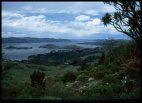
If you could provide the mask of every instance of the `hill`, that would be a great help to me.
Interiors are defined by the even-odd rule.
[[[56,42],[67,41],[71,41],[67,39],[61,39],[47,38],[38,38],[24,37],[9,37],[7,38],[2,38],[2,43],[32,43],[45,42]]]

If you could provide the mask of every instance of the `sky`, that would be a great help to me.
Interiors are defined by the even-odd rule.
[[[114,7],[109,5],[102,2],[2,2],[2,37],[27,37],[48,38],[53,38],[74,39],[106,39],[110,38],[119,39],[129,39],[129,37],[115,30],[115,29],[112,25],[104,26],[102,21],[101,20],[101,19],[106,12],[112,13],[116,11],[115,10]]]

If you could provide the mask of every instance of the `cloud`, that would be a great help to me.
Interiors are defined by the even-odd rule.
[[[99,18],[95,18],[95,20],[94,18],[92,22],[93,24],[94,25],[98,25],[102,22],[101,21]]]
[[[87,10],[83,13],[90,15],[94,15],[93,16],[99,15],[99,11],[93,10]]]
[[[75,17],[75,20],[80,21],[86,21],[90,19],[90,16],[82,15]]]
[[[23,17],[24,15],[14,12],[2,11],[2,16],[5,17]]]
[[[41,15],[37,15],[39,16],[26,16],[16,19],[12,20],[14,19],[10,19],[6,18],[3,20],[3,24],[1,25],[6,26],[7,26],[19,29],[22,28],[23,29],[27,29],[28,31],[28,29],[32,31],[32,30],[37,31],[41,30],[40,29],[40,27],[43,27],[47,24],[44,23],[45,19],[45,16]]]
[[[5,28],[13,28],[11,29],[17,31],[21,31],[21,33],[13,33],[15,32],[9,33],[2,33],[3,36],[21,36],[40,37],[62,37],[64,36],[78,38],[88,37],[93,35],[97,35],[99,33],[108,33],[112,34],[114,33],[118,34],[118,33],[112,26],[104,27],[100,19],[101,18],[91,18],[90,16],[84,15],[75,16],[74,21],[67,21],[49,20],[44,14],[40,15],[26,15],[14,12],[10,12],[2,11],[2,27]],[[10,17],[12,17],[17,17],[14,19]],[[13,14],[15,15],[12,15]]]
[[[46,9],[47,8],[37,8],[29,6],[24,6],[21,8],[25,11],[30,11],[32,13],[48,13]]]
[[[5,9],[9,11],[18,11],[22,13],[38,13],[42,14],[53,13],[65,13],[80,14],[95,15],[93,16],[98,15],[101,13],[104,13],[109,11],[110,12],[114,12],[115,10],[113,6],[106,4],[105,4],[102,2],[11,2],[13,3],[9,2],[6,2],[2,3],[3,8],[1,9]]]

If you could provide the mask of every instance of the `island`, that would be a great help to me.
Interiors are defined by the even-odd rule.
[[[76,43],[79,44],[92,45],[99,45],[103,46],[107,44],[105,43],[108,43],[113,42],[111,43],[119,45],[122,44],[129,43],[130,40],[125,40],[127,39],[122,40],[124,39],[119,39],[115,40],[111,39],[106,40],[104,39],[97,39],[97,40],[90,42],[88,42]]]
[[[40,48],[45,48],[54,49],[61,48],[59,46],[52,44],[48,44],[44,45],[38,47]]]
[[[75,45],[69,45],[63,46],[59,46],[52,44],[48,44],[44,45],[38,47],[40,48],[44,48],[53,49],[83,49],[83,47]]]
[[[83,49],[83,47],[75,45],[66,45],[68,46],[63,46],[62,49]]]
[[[4,49],[32,49],[32,47],[17,47],[13,46],[9,46]]]

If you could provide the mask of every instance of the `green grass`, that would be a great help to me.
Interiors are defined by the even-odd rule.
[[[5,82],[15,83],[16,82],[20,83],[23,82],[30,82],[30,74],[32,74],[34,70],[39,70],[44,72],[46,76],[55,76],[59,77],[64,75],[63,74],[69,71],[76,71],[78,67],[78,66],[65,65],[53,66],[35,65],[37,64],[25,64],[22,63],[12,62],[16,64],[12,66],[8,69],[4,71],[6,72],[4,76],[3,74],[3,78],[2,81]],[[9,63],[9,62],[5,62],[4,65],[10,64]]]

